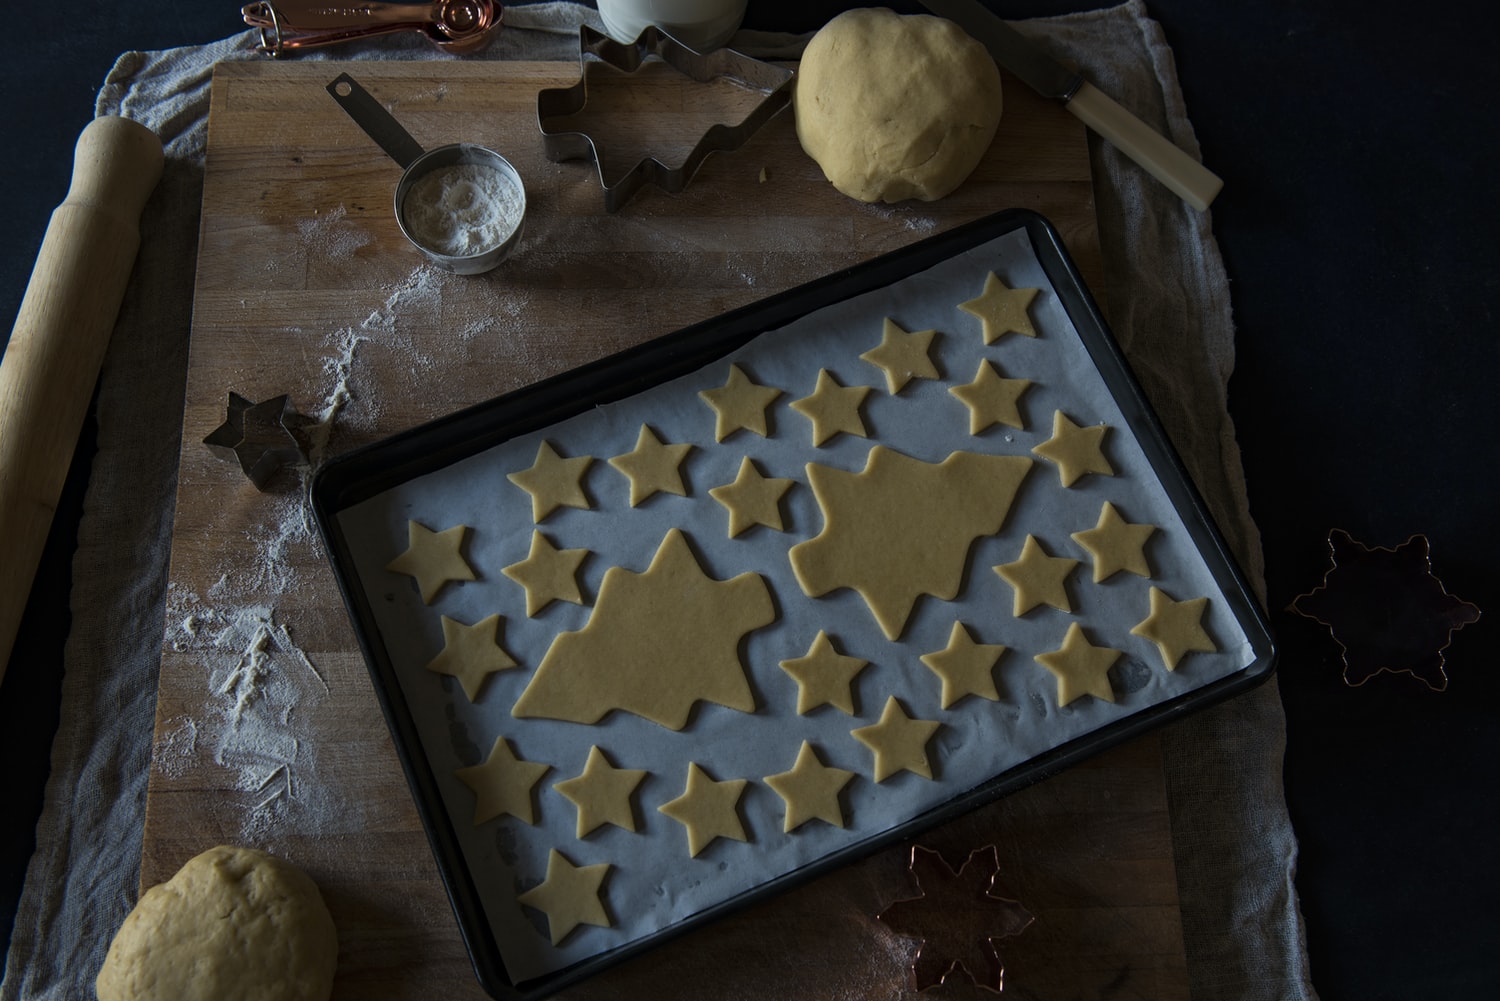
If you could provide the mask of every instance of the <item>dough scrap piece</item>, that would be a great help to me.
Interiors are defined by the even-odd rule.
[[[783,831],[789,833],[811,820],[818,819],[840,828],[846,827],[846,822],[839,799],[840,792],[854,778],[854,772],[824,764],[810,743],[804,739],[793,767],[788,771],[765,777],[764,781],[783,799],[786,809]]]
[[[647,570],[638,574],[615,566],[606,571],[591,617],[582,630],[558,634],[511,712],[516,718],[546,718],[593,724],[615,709],[636,714],[675,731],[683,729],[697,700],[712,702],[744,712],[753,712],[756,706],[737,650],[742,636],[775,620],[776,612],[763,577],[750,571],[723,582],[706,575],[680,529],[672,529],[665,535]]]
[[[504,736],[497,738],[486,761],[476,765],[457,769],[454,775],[475,793],[477,801],[472,823],[476,826],[507,813],[530,825],[535,825],[532,789],[544,774],[551,770],[551,766],[541,762],[531,762],[517,757]]]
[[[738,813],[738,804],[748,780],[738,779],[715,781],[696,762],[690,762],[684,793],[659,807],[659,811],[686,827],[690,857],[695,857],[716,838],[722,837],[745,842],[749,840]]]
[[[841,432],[861,437],[868,437],[867,429],[860,414],[860,408],[872,387],[864,386],[842,386],[827,369],[820,369],[814,392],[810,396],[791,402],[791,408],[806,417],[812,424],[812,443],[819,446]]]
[[[554,784],[553,788],[576,805],[578,812],[576,835],[580,839],[604,824],[611,824],[631,832],[638,831],[631,796],[648,773],[644,770],[617,768],[613,766],[598,745],[591,747],[583,772],[577,776]]]
[[[978,538],[999,532],[1033,460],[1022,456],[995,456],[956,451],[940,464],[927,463],[876,444],[870,451],[864,471],[856,473],[808,463],[808,479],[823,513],[824,527],[818,536],[791,547],[789,557],[798,582],[809,597],[817,597],[842,586],[860,593],[887,638],[894,640],[902,633],[919,596],[926,594],[950,601],[959,591],[971,546]]]
[[[1008,332],[1035,338],[1037,334],[1029,315],[1029,307],[1040,290],[1036,288],[1010,288],[991,271],[987,276],[982,292],[977,298],[958,304],[960,309],[981,320],[984,344],[991,344]]]
[[[945,196],[959,186],[980,162],[994,137],[1002,109],[1001,77],[985,48],[950,21],[926,15],[899,15],[885,8],[851,10],[831,19],[807,44],[799,67],[794,102],[795,124],[801,146],[839,191],[862,202],[895,202],[913,198],[929,201]]]
[[[956,621],[951,628],[949,641],[944,649],[921,655],[919,659],[941,680],[941,707],[946,710],[965,697],[972,695],[998,702],[1000,697],[994,681],[993,669],[1007,649],[1004,645],[977,643],[963,623]]]
[[[1062,707],[1087,694],[1111,703],[1116,701],[1108,676],[1108,671],[1120,656],[1120,651],[1112,648],[1095,646],[1088,641],[1080,625],[1075,622],[1070,624],[1062,645],[1058,650],[1035,655],[1034,659],[1057,677],[1058,706]]]
[[[534,528],[527,559],[501,569],[503,574],[526,590],[527,617],[534,617],[555,599],[582,605],[583,599],[577,580],[577,573],[583,561],[590,553],[585,549],[559,549],[539,531]]]
[[[474,581],[478,577],[462,555],[461,550],[468,526],[456,525],[439,532],[434,532],[416,520],[408,520],[408,548],[385,566],[386,570],[411,576],[415,579],[423,603],[430,605],[443,586],[450,581]]]
[[[612,867],[609,862],[577,867],[557,849],[549,849],[547,875],[541,883],[516,897],[519,903],[543,912],[547,918],[551,942],[556,947],[575,929],[582,924],[611,928],[612,923],[601,899],[602,884]]]
[[[458,680],[470,703],[474,703],[484,682],[491,673],[517,667],[517,663],[500,645],[499,632],[502,619],[497,613],[470,625],[444,615],[440,617],[445,647],[425,666],[428,671],[454,677]]]
[[[1014,589],[1013,615],[1018,618],[1038,605],[1045,604],[1064,612],[1072,611],[1065,583],[1067,576],[1079,563],[1077,559],[1049,556],[1035,537],[1028,534],[1017,561],[993,567],[994,571]]]
[[[722,442],[738,430],[747,430],[764,437],[768,435],[767,409],[783,392],[779,389],[754,383],[736,364],[731,363],[728,379],[723,387],[700,391],[699,395],[714,411],[716,416],[715,441]]]
[[[970,383],[950,387],[948,392],[965,404],[970,413],[970,435],[977,435],[997,423],[1024,430],[1025,422],[1019,410],[1019,398],[1032,384],[1030,379],[1005,379],[989,360],[981,360],[974,379]]]
[[[648,425],[642,423],[634,450],[608,460],[609,465],[625,475],[630,481],[629,506],[635,507],[654,494],[659,492],[687,496],[680,470],[680,465],[694,446],[689,443],[668,444],[661,441]]]
[[[1144,545],[1157,530],[1155,525],[1128,523],[1111,503],[1107,501],[1102,504],[1099,520],[1094,528],[1074,533],[1070,536],[1093,556],[1093,582],[1100,583],[1119,571],[1127,571],[1149,579],[1153,574],[1144,553]]]
[[[861,354],[860,358],[882,369],[889,392],[894,396],[913,378],[938,379],[940,375],[930,356],[930,348],[938,331],[930,329],[908,333],[890,318],[885,318],[881,344]]]
[[[882,782],[901,771],[909,771],[929,780],[933,780],[933,768],[925,747],[942,723],[909,717],[895,696],[889,696],[877,723],[852,730],[851,735],[871,750],[874,756],[873,775],[875,782]]]
[[[1114,476],[1114,469],[1102,452],[1102,442],[1110,427],[1102,424],[1085,426],[1077,425],[1059,410],[1054,412],[1052,437],[1034,447],[1032,451],[1056,464],[1061,485],[1067,488],[1088,472]]]
[[[190,859],[174,876],[144,893],[113,939],[95,984],[98,1001],[138,1001],[161,998],[176,1001],[324,1001],[331,996],[338,944],[334,923],[313,880],[291,862],[255,849],[218,845]]]
[[[868,661],[839,653],[824,630],[820,630],[804,657],[780,661],[778,665],[798,683],[799,689],[797,712],[801,716],[822,705],[831,705],[852,716],[856,714],[851,686],[854,678],[868,665]]]
[[[733,538],[757,524],[778,531],[784,531],[784,525],[780,509],[780,500],[795,481],[789,479],[764,476],[749,457],[744,456],[736,478],[732,483],[710,488],[709,494],[727,510],[729,516],[728,537]]]
[[[532,498],[533,521],[539,524],[558,508],[564,506],[587,511],[592,505],[582,486],[582,479],[594,459],[588,455],[564,459],[548,441],[544,440],[539,446],[533,465],[527,469],[507,474],[509,480],[527,492]]]
[[[1202,617],[1208,605],[1207,596],[1177,602],[1162,590],[1152,585],[1149,592],[1150,610],[1148,617],[1130,630],[1131,634],[1148,639],[1156,645],[1168,671],[1174,671],[1183,657],[1192,652],[1214,653],[1219,649],[1202,625]]]

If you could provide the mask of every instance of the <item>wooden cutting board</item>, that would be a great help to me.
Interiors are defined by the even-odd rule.
[[[787,111],[737,152],[712,156],[684,194],[648,188],[616,215],[606,215],[593,166],[545,160],[536,121],[537,90],[576,82],[576,63],[410,63],[222,64],[214,74],[168,609],[141,878],[143,888],[167,879],[189,856],[220,842],[257,845],[292,858],[318,880],[340,929],[338,998],[481,998],[351,629],[292,475],[263,493],[201,441],[224,420],[230,391],[257,402],[285,393],[300,413],[328,417],[325,454],[335,454],[1010,206],[1036,209],[1056,224],[1095,292],[1103,286],[1085,133],[1071,117],[1007,78],[1002,129],[982,165],[957,193],[932,205],[866,206],[839,195],[800,149]],[[1187,998],[1186,974],[1160,746],[1152,737],[1120,747],[922,838],[956,862],[981,845],[998,847],[1004,884],[1038,919],[1005,947],[1008,989],[1021,997]],[[576,997],[914,998],[906,979],[915,944],[886,932],[873,915],[911,892],[904,851],[890,850],[666,945],[571,992]],[[399,172],[323,90],[344,69],[387,106],[423,146],[473,140],[501,151],[523,174],[531,201],[525,239],[516,257],[489,276],[461,278],[430,270],[397,230],[390,203]],[[695,85],[660,66],[634,80],[591,79],[589,129],[613,166],[648,151],[680,155],[712,121],[733,120],[758,98],[727,84]]]

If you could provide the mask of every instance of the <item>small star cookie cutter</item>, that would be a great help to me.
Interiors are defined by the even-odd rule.
[[[604,197],[605,209],[611,214],[619,210],[648,182],[671,194],[683,191],[711,152],[737,150],[774,116],[790,104],[794,71],[723,48],[700,54],[654,25],[649,26],[631,43],[621,43],[587,25],[580,26],[580,79],[570,87],[542,89],[537,98],[538,120],[546,156],[554,162],[588,158],[595,163]],[[581,112],[587,101],[587,84],[590,67],[603,63],[625,74],[633,74],[652,56],[702,84],[721,77],[767,96],[738,124],[716,123],[708,129],[678,167],[673,167],[647,155],[612,185],[604,175],[603,160],[593,138],[584,132],[549,129],[549,123]]]
[[[278,472],[287,466],[305,464],[308,458],[308,446],[305,428],[317,422],[295,412],[286,393],[258,403],[230,391],[225,422],[203,439],[203,443],[222,458],[237,461],[245,474],[258,489],[264,491]]]

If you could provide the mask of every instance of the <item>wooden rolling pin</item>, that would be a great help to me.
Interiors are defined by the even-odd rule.
[[[66,200],[53,212],[0,367],[0,682],[4,676],[22,616],[137,253],[140,215],[162,172],[164,156],[160,139],[144,126],[120,117],[99,117],[84,128],[76,145],[73,174]]]

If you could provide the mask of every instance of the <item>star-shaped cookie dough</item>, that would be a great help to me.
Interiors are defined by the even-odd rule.
[[[555,946],[560,944],[580,923],[609,928],[612,924],[600,896],[603,881],[611,868],[609,862],[577,867],[556,849],[550,849],[546,876],[544,882],[517,896],[518,903],[543,912],[547,918],[551,942]]]
[[[1131,634],[1148,639],[1156,645],[1168,671],[1173,671],[1184,656],[1191,652],[1217,652],[1217,646],[1202,626],[1202,618],[1209,601],[1204,597],[1177,602],[1159,588],[1152,586],[1149,591],[1150,609],[1149,616],[1130,630]]]
[[[1007,648],[1003,645],[977,643],[962,622],[954,622],[946,649],[921,655],[919,659],[941,679],[941,707],[947,709],[969,694],[997,702],[1000,697],[994,682],[993,669]]]
[[[894,396],[913,378],[938,379],[940,375],[929,355],[931,344],[937,332],[933,330],[907,332],[892,320],[885,318],[881,344],[858,356],[883,370],[889,392]]]
[[[1018,618],[1036,606],[1045,604],[1064,612],[1071,612],[1071,605],[1065,584],[1066,577],[1079,563],[1077,559],[1048,556],[1036,538],[1028,533],[1018,560],[993,567],[994,571],[1014,589],[1013,615]]]
[[[969,383],[950,387],[948,392],[965,404],[970,414],[969,428],[972,435],[977,435],[997,423],[1024,430],[1025,422],[1019,410],[1019,397],[1033,384],[1028,379],[1005,379],[989,360],[981,360],[974,380]]]
[[[1074,533],[1070,536],[1093,556],[1093,582],[1100,583],[1119,571],[1126,571],[1148,578],[1153,575],[1144,553],[1144,545],[1157,529],[1154,525],[1129,523],[1122,517],[1111,503],[1107,501],[1102,506],[1098,522],[1094,528]]]
[[[577,580],[577,574],[582,562],[590,553],[585,549],[558,549],[537,530],[533,530],[528,556],[525,560],[503,568],[501,572],[526,590],[527,617],[534,617],[555,599],[582,605],[583,599]]]
[[[820,369],[815,389],[812,395],[792,402],[789,406],[812,422],[812,442],[818,447],[840,432],[863,437],[869,436],[859,410],[871,387],[863,386],[843,387],[827,369]]]
[[[766,410],[783,392],[779,389],[754,383],[736,364],[731,363],[728,379],[723,387],[700,391],[699,395],[714,411],[716,416],[715,441],[721,442],[742,428],[766,438],[768,431]]]
[[[1057,677],[1058,705],[1065,706],[1085,694],[1113,703],[1115,698],[1107,673],[1120,655],[1120,651],[1112,648],[1095,646],[1089,643],[1079,623],[1071,623],[1061,646],[1057,651],[1038,654],[1033,658]]]
[[[461,548],[469,526],[457,525],[439,532],[434,532],[418,521],[410,520],[408,524],[408,548],[385,566],[386,570],[415,577],[423,603],[430,605],[440,589],[449,581],[473,581],[478,578],[461,553]]]
[[[470,702],[476,701],[480,689],[489,674],[519,666],[500,645],[498,638],[501,619],[498,614],[493,614],[470,626],[444,615],[440,617],[445,646],[426,666],[427,670],[457,678]]]
[[[1006,333],[1012,332],[1035,338],[1036,333],[1028,313],[1029,307],[1039,290],[1035,288],[1009,289],[993,272],[987,276],[981,296],[961,303],[958,308],[982,320],[984,344],[991,344]]]
[[[874,756],[874,780],[879,783],[903,770],[912,772],[930,780],[934,777],[932,767],[926,749],[927,744],[942,723],[909,717],[895,697],[889,696],[878,723],[852,730],[851,735],[871,750]]]
[[[660,492],[683,496],[687,494],[680,472],[681,463],[694,446],[689,443],[667,444],[662,442],[648,425],[642,424],[635,447],[631,452],[609,459],[608,464],[625,475],[630,481],[629,506],[635,507],[654,494]]]
[[[612,765],[598,746],[592,746],[583,771],[578,776],[554,784],[553,788],[576,805],[578,812],[576,836],[581,839],[601,825],[611,824],[631,832],[638,830],[631,798],[633,793],[648,773],[644,770],[616,768]]]
[[[659,811],[684,825],[688,836],[690,856],[695,857],[716,838],[723,837],[744,842],[748,840],[738,813],[738,802],[747,783],[745,779],[715,781],[695,763],[690,763],[685,790],[682,795],[658,807]]]
[[[529,824],[536,823],[531,790],[551,766],[540,762],[531,762],[518,758],[505,738],[498,737],[487,759],[478,765],[457,769],[454,775],[476,794],[477,799],[473,822],[475,826],[507,813]]]
[[[1056,464],[1062,486],[1069,487],[1087,472],[1113,476],[1114,469],[1102,452],[1102,442],[1110,427],[1104,424],[1084,426],[1076,425],[1060,410],[1054,412],[1052,437],[1034,447],[1032,451]]]
[[[550,442],[544,440],[540,445],[533,465],[527,469],[507,474],[508,479],[531,495],[534,522],[540,523],[556,509],[563,506],[586,510],[591,508],[591,503],[582,486],[582,479],[593,460],[588,456],[565,458],[559,455]]]
[[[840,792],[854,776],[854,772],[823,764],[810,742],[803,740],[795,764],[789,771],[767,776],[764,781],[785,801],[786,809],[783,831],[789,833],[812,819],[819,819],[840,828],[846,825],[839,799]]]
[[[729,517],[728,537],[733,538],[755,525],[761,525],[781,532],[784,527],[780,509],[780,500],[793,483],[791,479],[764,476],[747,455],[742,460],[736,479],[731,483],[711,488],[708,493],[727,510]]]
[[[838,653],[826,633],[820,630],[806,655],[799,658],[781,661],[779,666],[798,683],[799,691],[797,712],[805,714],[822,705],[831,705],[850,715],[856,715],[852,690],[852,681],[868,664],[866,660]]]

